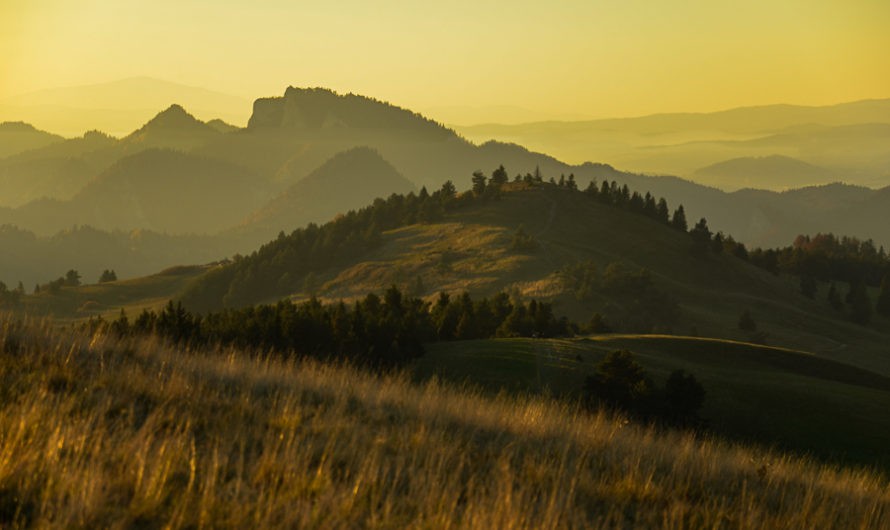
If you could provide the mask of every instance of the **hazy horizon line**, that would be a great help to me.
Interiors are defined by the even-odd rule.
[[[375,99],[406,109],[414,110],[447,126],[464,127],[495,125],[517,125],[547,123],[575,123],[637,119],[659,116],[706,115],[738,110],[777,107],[820,108],[867,102],[890,100],[890,93],[883,97],[870,97],[848,100],[840,100],[819,104],[804,104],[785,101],[757,104],[743,104],[698,110],[676,109],[636,114],[591,116],[581,113],[573,119],[564,112],[547,111],[515,104],[451,104],[414,106],[378,96],[350,90],[345,90],[318,85],[312,86],[300,86],[288,84],[273,94],[248,95],[147,75],[136,75],[103,81],[72,85],[52,86],[0,97],[0,110],[5,106],[23,109],[55,106],[80,110],[113,110],[109,108],[61,105],[55,104],[15,105],[9,101],[46,92],[92,88],[130,81],[142,80],[166,84],[186,89],[204,91],[243,101],[250,106],[259,98],[280,97],[288,87],[303,88],[323,88],[341,95],[352,94]],[[460,121],[440,118],[434,115],[449,109],[483,112],[511,108],[524,113],[539,115],[538,119],[496,120],[485,119]],[[187,110],[194,110],[192,106],[172,100],[166,107],[160,108],[141,106],[134,106],[128,110],[161,112],[173,104],[178,104]],[[21,119],[3,119],[2,122],[17,122]]]

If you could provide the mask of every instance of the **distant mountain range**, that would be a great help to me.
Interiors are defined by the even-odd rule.
[[[490,124],[455,128],[465,137],[478,142],[494,139],[521,144],[573,162],[596,160],[639,173],[693,177],[698,182],[731,190],[750,185],[776,190],[826,183],[819,174],[803,180],[795,171],[771,180],[761,179],[745,184],[695,171],[732,159],[752,157],[788,156],[822,168],[847,183],[879,187],[890,185],[890,99],[862,101],[822,107],[778,105],[734,109],[722,112],[695,114],[664,114],[633,118],[565,122],[554,121],[509,125]]]
[[[206,248],[217,248],[217,259],[255,248],[282,230],[287,233],[310,222],[321,222],[395,192],[437,190],[447,179],[466,190],[473,171],[490,172],[503,163],[512,177],[538,170],[547,178],[573,173],[580,186],[608,180],[667,199],[672,208],[683,203],[691,222],[706,216],[710,226],[752,246],[787,245],[800,233],[832,232],[870,239],[890,247],[890,191],[851,184],[824,184],[844,177],[829,167],[786,155],[737,156],[699,169],[702,178],[751,183],[755,188],[785,178],[801,183],[813,181],[821,185],[781,192],[746,189],[728,192],[675,177],[655,177],[621,171],[602,163],[569,164],[518,145],[491,141],[476,145],[444,126],[408,110],[358,95],[341,95],[325,89],[288,88],[282,97],[257,99],[247,127],[240,128],[216,119],[204,123],[178,104],[170,105],[136,130],[118,139],[96,131],[69,140],[20,124],[0,124],[0,136],[8,134],[0,164],[0,224],[12,225],[45,239],[73,226],[89,225],[105,232],[146,230],[171,236],[207,237]],[[757,146],[796,145],[809,138],[812,151],[848,157],[851,165],[880,167],[890,125],[846,123],[866,116],[882,120],[883,101],[820,109],[789,107],[746,109],[713,115],[658,117],[564,125],[583,136],[590,123],[613,128],[616,139],[636,131],[660,137],[670,133],[672,124],[703,129],[713,125],[726,135],[751,135],[758,127],[783,126],[785,132],[725,142]],[[187,247],[172,244],[166,265],[195,262]],[[814,116],[829,124],[788,125]],[[11,269],[0,267],[0,280],[15,281]],[[153,272],[136,266],[134,275]]]
[[[50,130],[68,136],[79,136],[87,129],[99,129],[117,136],[122,136],[130,132],[139,124],[145,122],[159,110],[175,103],[179,103],[205,119],[220,118],[231,123],[244,124],[249,116],[250,103],[247,99],[215,91],[147,77],[135,77],[104,83],[41,90],[0,100],[0,121],[26,121],[46,130]]]
[[[721,162],[696,170],[694,176],[696,181],[722,183],[724,187],[759,188],[771,188],[776,187],[776,183],[781,183],[789,188],[807,186],[816,183],[821,184],[833,182],[838,179],[838,175],[831,171],[793,158],[779,155],[772,155],[764,157],[742,157]]]

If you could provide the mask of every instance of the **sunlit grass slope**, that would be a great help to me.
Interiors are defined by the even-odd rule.
[[[887,452],[890,441],[890,378],[849,365],[797,351],[732,341],[671,336],[605,335],[572,339],[504,339],[430,344],[427,354],[416,362],[415,375],[423,380],[434,375],[453,382],[469,382],[489,391],[535,392],[578,400],[585,377],[594,373],[596,364],[609,352],[618,349],[630,349],[658,385],[662,385],[672,370],[681,369],[693,374],[706,389],[706,398],[701,414],[715,433],[814,455],[827,459],[888,467],[890,463]]]
[[[880,528],[888,525],[890,490],[885,479],[866,471],[839,470],[791,457],[672,433],[656,433],[604,415],[591,416],[544,398],[500,396],[493,398],[433,382],[417,387],[402,377],[376,377],[347,368],[252,358],[240,352],[184,352],[150,341],[120,342],[110,337],[61,332],[46,322],[17,323],[3,319],[0,334],[0,526],[55,528],[365,528]]]

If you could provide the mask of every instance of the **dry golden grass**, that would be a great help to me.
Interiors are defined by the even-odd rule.
[[[603,415],[593,416],[543,398],[488,397],[433,381],[418,387],[402,376],[374,376],[346,367],[252,357],[237,351],[184,352],[152,340],[128,341],[56,330],[47,322],[16,323],[5,318],[0,321],[0,527],[81,528],[485,528],[882,528],[890,524],[890,490],[885,479],[866,471],[832,469],[797,459],[674,433],[660,433]]]

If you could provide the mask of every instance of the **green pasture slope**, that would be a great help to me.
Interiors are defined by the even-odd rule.
[[[429,345],[427,353],[414,366],[414,374],[421,379],[436,376],[450,381],[465,382],[491,391],[544,392],[559,397],[577,399],[586,376],[593,373],[596,365],[608,352],[618,349],[630,349],[657,384],[661,385],[672,370],[683,369],[695,375],[707,390],[706,400],[701,415],[716,433],[808,454],[837,462],[876,465],[886,470],[890,466],[890,378],[866,370],[799,351],[724,340],[658,335],[603,335],[568,339],[503,339],[438,343]]]

